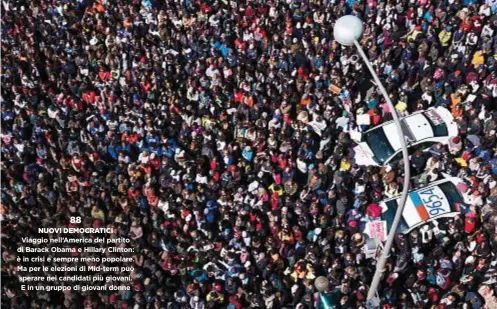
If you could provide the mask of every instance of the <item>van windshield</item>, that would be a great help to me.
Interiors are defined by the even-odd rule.
[[[386,212],[382,213],[381,217],[383,221],[384,219],[387,223],[387,230],[389,233],[394,219],[397,208],[398,207],[397,200],[392,200],[388,202],[386,202],[387,209],[388,208]],[[403,233],[409,229],[409,227],[402,215],[397,231],[399,233]]]
[[[365,134],[364,138],[366,142],[374,154],[375,158],[374,158],[378,163],[382,164],[390,158],[395,152],[393,148],[390,144],[386,136],[382,127],[372,130],[366,133]]]

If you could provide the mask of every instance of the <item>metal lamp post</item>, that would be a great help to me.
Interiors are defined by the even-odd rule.
[[[336,21],[334,28],[334,36],[336,41],[345,46],[350,46],[355,45],[359,53],[370,72],[383,97],[386,101],[390,109],[397,130],[399,134],[400,143],[402,151],[404,167],[404,183],[401,198],[393,222],[380,258],[379,258],[374,276],[368,292],[367,298],[370,302],[375,298],[377,289],[385,269],[385,265],[387,260],[390,255],[390,251],[394,240],[397,228],[401,218],[407,197],[409,187],[410,169],[408,152],[405,141],[404,134],[400,121],[395,108],[385,89],[360,45],[358,41],[361,37],[363,33],[363,23],[359,18],[352,15],[348,15],[340,18]]]

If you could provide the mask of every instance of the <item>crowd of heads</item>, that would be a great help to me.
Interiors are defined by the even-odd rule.
[[[401,116],[439,105],[449,110],[457,123],[460,135],[411,156],[411,173],[423,184],[451,175],[465,180],[468,188],[463,194],[468,209],[459,216],[432,223],[407,235],[398,234],[378,293],[384,308],[496,308],[497,258],[496,210],[497,204],[497,2],[493,0],[365,0],[272,0],[268,1],[173,0],[19,0],[2,2],[1,138],[2,142],[2,302],[13,308],[316,308],[315,277],[324,276],[330,281],[327,296],[336,300],[338,308],[365,308],[366,297],[377,259],[365,257],[364,225],[378,216],[378,202],[402,191],[404,170],[401,160],[382,167],[355,164],[351,132],[361,132],[392,119],[391,112],[354,47],[343,47],[333,39],[333,25],[338,18],[351,13],[364,21],[364,33],[360,42]],[[16,275],[18,248],[21,236],[37,237],[37,227],[79,226],[68,222],[74,216],[84,217],[81,227],[114,227],[117,236],[129,237],[134,251],[131,290],[118,292],[48,292],[22,291]],[[356,120],[369,114],[369,122],[358,124]]]

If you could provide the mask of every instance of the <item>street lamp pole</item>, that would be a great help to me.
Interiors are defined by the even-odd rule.
[[[375,298],[378,286],[381,280],[387,260],[390,256],[390,252],[404,208],[408,193],[409,187],[410,171],[409,156],[404,136],[405,136],[398,116],[394,105],[358,41],[361,37],[363,33],[363,24],[360,19],[352,15],[348,15],[342,17],[336,21],[334,28],[334,36],[336,41],[343,45],[348,46],[355,45],[361,57],[368,68],[375,82],[388,105],[394,121],[398,134],[402,151],[404,168],[404,177],[403,188],[399,204],[389,233],[382,253],[377,263],[376,270],[366,298],[371,301]]]

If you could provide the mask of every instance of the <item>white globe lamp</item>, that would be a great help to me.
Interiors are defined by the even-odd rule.
[[[318,276],[320,277],[317,277],[314,283],[317,290],[317,291],[321,293],[327,290],[329,285],[329,281],[326,277],[322,276]]]
[[[364,30],[362,21],[358,17],[351,15],[347,15],[342,17],[337,20],[334,26],[334,36],[335,40],[341,44],[346,46],[350,46],[354,45],[354,41],[359,40],[362,35]]]

